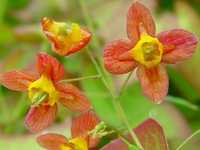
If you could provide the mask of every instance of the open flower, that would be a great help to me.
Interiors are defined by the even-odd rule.
[[[50,18],[44,17],[42,20],[42,29],[45,34],[51,43],[52,51],[58,55],[62,56],[66,56],[72,53],[74,53],[78,51],[84,47],[89,41],[92,35],[92,33],[86,28],[80,28],[78,24],[74,23],[71,24],[71,27],[68,27],[66,23],[62,22],[56,22]]]
[[[39,132],[47,127],[55,120],[58,110],[56,102],[59,101],[62,105],[71,109],[80,111],[84,112],[90,110],[92,106],[89,101],[82,92],[70,83],[62,82],[58,82],[64,78],[65,72],[64,68],[60,62],[55,58],[44,53],[38,53],[37,58],[37,67],[39,76],[30,71],[24,71],[26,70],[18,71],[9,71],[0,76],[0,82],[6,87],[13,90],[25,92],[29,92],[29,98],[32,103],[28,114],[25,120],[25,124],[27,128],[32,132]]]
[[[181,29],[175,29],[162,32],[155,36],[156,27],[151,15],[148,9],[144,6],[138,2],[134,2],[130,8],[127,15],[127,24],[126,29],[129,40],[125,40],[121,39],[113,41],[106,46],[104,50],[103,61],[105,68],[107,71],[113,74],[123,74],[133,71],[137,66],[137,76],[142,87],[143,92],[152,102],[156,103],[160,103],[165,97],[168,91],[168,76],[164,67],[163,63],[170,64],[175,64],[192,56],[196,48],[198,41],[195,35],[185,30]]]
[[[88,149],[96,146],[100,140],[100,138],[93,138],[92,135],[88,134],[89,132],[95,128],[95,127],[100,121],[94,113],[90,112],[80,115],[74,120],[72,125],[71,128],[72,139],[68,140],[65,136],[58,134],[51,133],[47,134],[44,134],[40,136],[36,139],[38,143],[41,147],[43,147],[48,150],[88,150]]]

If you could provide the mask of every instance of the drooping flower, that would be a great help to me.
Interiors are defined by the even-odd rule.
[[[99,124],[100,120],[98,118],[95,114],[91,112],[87,112],[87,113],[79,115],[73,122],[71,128],[72,139],[68,140],[65,136],[58,134],[51,133],[40,135],[42,136],[37,137],[37,141],[40,146],[48,150],[88,150],[88,149],[96,146],[100,140],[100,138],[93,138],[91,133],[90,135],[89,132],[94,129],[97,124]]]
[[[86,28],[80,28],[78,24],[74,23],[71,24],[71,27],[67,27],[69,26],[65,23],[63,22],[56,22],[50,18],[44,17],[42,20],[42,29],[45,34],[50,42],[51,44],[52,51],[58,55],[62,56],[66,56],[72,53],[74,53],[82,49],[89,41],[92,35],[92,33]]]
[[[175,64],[187,59],[192,56],[196,48],[198,41],[197,37],[188,31],[181,29],[175,29],[162,32],[155,36],[156,27],[153,19],[148,9],[144,6],[138,2],[133,2],[133,3],[128,12],[127,16],[127,20],[126,29],[129,40],[125,40],[121,39],[111,42],[106,46],[104,50],[103,61],[105,69],[109,72],[113,74],[124,74],[133,71],[137,66],[137,76],[142,87],[142,90],[146,97],[150,99],[153,103],[160,103],[165,97],[168,91],[168,76],[164,67],[163,63],[168,64]]]
[[[28,130],[32,132],[38,132],[44,129],[50,125],[55,119],[58,111],[57,104],[58,100],[62,105],[71,109],[80,111],[84,112],[90,110],[92,106],[89,101],[83,93],[76,87],[69,83],[63,82],[59,82],[64,78],[65,72],[64,68],[60,62],[55,58],[44,53],[38,53],[37,58],[37,67],[39,76],[32,72],[24,70],[20,71],[10,71],[6,72],[0,76],[0,82],[6,87],[13,90],[24,92],[29,92],[29,98],[31,101],[31,106],[28,114],[25,120],[25,124]]]

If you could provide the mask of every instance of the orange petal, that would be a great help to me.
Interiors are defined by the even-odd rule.
[[[163,58],[162,58],[161,62],[169,64],[174,64],[186,59],[192,56],[195,51],[198,41],[197,37],[193,34],[186,30],[180,29],[175,29],[173,30],[165,31],[158,34],[157,37],[158,39],[164,46]]]
[[[46,105],[47,106],[40,105],[37,107],[31,107],[27,116],[26,117],[25,124],[27,128],[30,132],[39,132],[43,130],[49,126],[53,123],[56,117],[58,111],[57,104],[54,104],[54,106]]]
[[[71,39],[67,33],[62,33],[64,34],[60,33],[63,32],[61,28],[61,27],[65,27],[67,26],[66,23],[62,22],[57,22],[50,18],[46,17],[45,16],[42,20],[42,28],[45,34],[51,43],[52,51],[58,55],[61,56],[66,56],[72,53],[74,53],[80,50],[88,43],[91,38],[92,34],[87,28],[82,28],[78,27],[81,29],[80,35],[76,36],[76,37],[80,36],[80,40],[79,40],[75,42],[71,42],[70,43]],[[59,35],[60,34],[62,35]],[[61,37],[63,38],[60,38]]]
[[[55,83],[64,78],[65,72],[64,68],[60,61],[59,61],[55,58],[51,56],[44,53],[38,53],[37,58],[37,66],[39,74],[42,75],[46,73],[49,75],[50,75],[52,81]],[[47,71],[47,67],[49,67],[50,71],[49,69],[48,72],[44,72]]]
[[[141,64],[138,67],[137,72],[137,76],[142,87],[142,90],[146,97],[152,101],[153,102],[158,104],[162,102],[162,101],[165,97],[168,92],[168,76],[166,72],[166,70],[163,64],[161,63],[160,63],[155,67],[150,69],[145,66]]]
[[[98,143],[101,140],[98,138],[94,139],[90,136],[88,137],[87,132],[88,131],[89,131],[93,130],[98,123],[100,123],[100,121],[98,117],[92,112],[87,112],[87,113],[79,115],[79,116],[75,118],[71,127],[71,130],[72,138],[75,138],[81,136],[85,138],[89,138],[88,139],[88,144],[89,148],[95,147]]]
[[[38,136],[36,140],[39,145],[44,148],[48,150],[61,150],[60,146],[63,145],[70,145],[70,143],[68,142],[66,137],[62,135],[58,134],[50,133],[48,134],[44,134],[39,136],[39,138]]]
[[[133,2],[133,3],[128,12],[127,17],[127,24],[126,26],[127,34],[129,38],[133,43],[134,45],[139,41],[140,37],[139,24],[142,23],[148,35],[152,36],[153,38],[155,35],[155,33],[156,29],[155,24],[150,12],[149,11],[146,7],[138,2]]]
[[[10,71],[6,72],[0,76],[0,82],[6,87],[12,90],[14,90],[24,92],[28,92],[28,87],[30,83],[38,79],[37,75],[29,71],[28,71],[22,70],[24,71]]]
[[[105,69],[109,72],[113,74],[124,74],[129,72],[133,70],[137,67],[138,63],[137,61],[133,60],[131,56],[130,55],[125,58],[122,60],[119,59],[119,56],[129,52],[134,46],[133,43],[127,40],[117,40],[110,43],[105,47],[103,57],[103,61]]]
[[[61,94],[61,98],[59,100],[60,103],[66,107],[70,108],[71,109],[80,111],[84,112],[89,110],[92,109],[92,105],[91,104],[85,95],[77,88],[71,84],[69,83],[62,82],[55,85],[56,90],[60,92]]]

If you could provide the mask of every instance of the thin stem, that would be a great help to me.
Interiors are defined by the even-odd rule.
[[[66,79],[59,81],[59,83],[62,82],[71,82],[83,80],[88,79],[92,79],[90,78],[94,79],[102,77],[99,75],[92,75],[94,76],[89,76],[77,78],[70,79]]]
[[[122,86],[119,92],[118,96],[120,96],[122,93],[128,82],[134,71],[134,70],[130,72]]]
[[[101,77],[102,80],[104,84],[107,88],[113,97],[116,98],[116,96],[107,83],[106,79],[105,78],[102,73],[100,68],[96,61],[89,50],[87,46],[86,45],[86,50],[91,60],[96,68],[98,73]]]
[[[194,133],[183,142],[176,150],[179,150],[188,142],[196,135],[199,133],[200,133],[200,130],[198,130]]]

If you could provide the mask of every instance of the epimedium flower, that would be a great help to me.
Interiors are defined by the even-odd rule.
[[[93,107],[86,96],[77,88],[71,84],[66,82],[59,82],[64,78],[65,72],[64,68],[58,60],[51,56],[44,53],[37,53],[37,67],[39,76],[33,72],[25,70],[19,71],[14,70],[6,72],[0,76],[0,82],[6,87],[13,90],[24,92],[29,92],[28,96],[31,102],[31,106],[27,116],[26,115],[25,124],[28,130],[32,132],[38,132],[48,127],[55,119],[58,111],[57,102],[59,101],[62,105],[71,109],[80,111],[84,112],[89,110]]]
[[[92,34],[87,28],[83,27],[81,29],[78,24],[74,23],[71,24],[71,27],[69,27],[66,23],[62,22],[57,22],[50,18],[46,17],[45,17],[43,18],[42,19],[42,29],[43,31],[47,37],[51,44],[52,51],[58,55],[62,56],[66,56],[72,53],[74,53],[80,50],[88,43],[91,38]]]
[[[39,145],[44,148],[48,150],[87,150],[96,146],[100,140],[100,138],[96,137],[97,138],[92,137],[92,134],[90,134],[90,131],[94,130],[95,128],[100,122],[99,118],[92,112],[89,112],[82,114],[75,118],[73,122],[71,127],[71,131],[72,139],[68,140],[65,136],[58,134],[53,133],[49,133],[41,135],[36,139]]]
[[[160,103],[165,97],[168,91],[168,76],[165,68],[163,64],[175,64],[187,59],[192,56],[195,51],[198,41],[197,37],[193,34],[186,30],[180,29],[176,29],[165,31],[155,35],[156,29],[154,21],[148,9],[144,6],[138,2],[133,2],[133,3],[128,12],[127,16],[127,20],[126,29],[129,40],[125,40],[121,39],[111,42],[105,47],[103,57],[103,61],[105,69],[109,72],[113,74],[124,74],[132,71],[137,67],[137,76],[142,88],[142,90],[146,97],[155,103]]]

